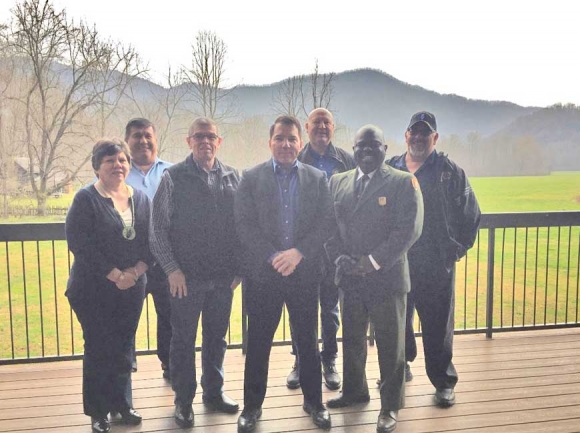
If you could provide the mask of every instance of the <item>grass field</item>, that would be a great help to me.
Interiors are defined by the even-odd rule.
[[[0,359],[58,355],[82,352],[82,334],[64,296],[70,261],[65,241],[0,243]],[[580,227],[564,228],[508,229],[496,231],[494,312],[494,325],[503,326],[578,321]],[[483,212],[519,212],[569,210],[580,210],[580,173],[572,172],[540,177],[519,177],[475,178],[471,180]],[[467,258],[458,264],[456,278],[456,329],[482,328],[485,324],[487,273],[487,231],[482,231],[475,248],[470,251]],[[155,345],[155,313],[152,301],[148,298],[137,335],[138,349],[153,349]],[[229,341],[233,343],[241,343],[241,291],[237,289],[232,312]],[[58,197],[58,207],[70,203],[73,195]],[[289,339],[288,327],[278,330],[277,339]],[[6,222],[40,221],[37,219],[13,219]]]

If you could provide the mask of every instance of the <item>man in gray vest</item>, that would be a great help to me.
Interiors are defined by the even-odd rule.
[[[172,337],[170,351],[170,366],[172,387],[175,393],[175,421],[182,428],[192,427],[194,423],[192,404],[197,388],[195,368],[195,346],[199,317],[202,312],[203,339],[202,344],[202,372],[203,402],[211,409],[227,413],[238,412],[239,404],[223,393],[224,374],[223,361],[227,345],[225,338],[231,311],[233,291],[240,281],[238,277],[239,242],[235,230],[233,209],[234,197],[239,181],[238,171],[220,162],[215,156],[223,141],[213,120],[202,117],[194,120],[189,129],[187,142],[192,152],[185,160],[172,166],[165,172],[153,201],[150,237],[151,250],[167,276],[170,288]]]

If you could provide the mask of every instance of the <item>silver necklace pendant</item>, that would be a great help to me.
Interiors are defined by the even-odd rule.
[[[122,234],[124,238],[128,240],[132,240],[135,239],[136,236],[136,232],[133,226],[127,226],[123,228]]]

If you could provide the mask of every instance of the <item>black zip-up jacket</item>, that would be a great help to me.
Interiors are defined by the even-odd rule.
[[[444,154],[434,150],[436,171],[438,202],[439,203],[437,220],[443,222],[437,234],[439,241],[439,247],[446,267],[449,271],[455,262],[461,259],[473,245],[477,236],[481,217],[481,212],[473,190],[464,171]],[[393,157],[386,163],[395,168],[405,167],[405,154]]]
[[[334,146],[332,143],[329,143],[326,153],[329,157],[335,159],[339,162],[341,167],[338,171],[339,173],[347,171],[356,168],[356,163],[353,157],[349,153],[342,149]],[[298,155],[297,159],[302,163],[314,166],[315,161],[313,159],[310,152],[311,144],[307,143]]]

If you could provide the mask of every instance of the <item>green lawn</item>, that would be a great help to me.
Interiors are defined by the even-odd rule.
[[[82,334],[64,296],[70,260],[65,241],[43,242],[24,242],[0,243],[0,358],[47,356],[61,354],[82,352]],[[578,321],[578,314],[580,228],[547,228],[496,230],[494,324],[500,326]],[[517,212],[566,210],[580,210],[580,173],[574,172],[541,177],[513,177],[475,178],[471,180],[483,212]],[[486,301],[487,231],[482,231],[479,247],[471,250],[467,259],[458,264],[456,282],[456,329],[468,329],[485,326]],[[155,345],[155,311],[150,297],[143,314],[137,336],[138,349],[152,349]],[[230,342],[241,343],[241,292],[238,288],[235,295],[230,328]],[[72,200],[72,195],[58,197],[58,207]],[[288,328],[278,330],[277,339],[289,338]],[[40,221],[36,218],[14,219],[7,222]],[[502,244],[504,260],[502,264]]]

